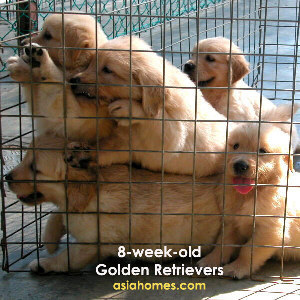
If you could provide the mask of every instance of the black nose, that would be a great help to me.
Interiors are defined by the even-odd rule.
[[[10,174],[9,172],[6,176],[5,174],[5,179],[8,181],[12,181],[13,179],[11,171]]]
[[[189,73],[195,69],[195,64],[194,64],[190,62],[189,62],[185,64],[184,67],[184,71],[185,73]]]
[[[248,170],[249,166],[246,162],[241,160],[241,161],[236,162],[233,167],[235,172],[237,175],[241,175],[245,173]]]
[[[26,38],[22,40],[20,45],[22,46],[26,46],[24,45],[29,44],[30,40],[29,38]]]
[[[75,77],[70,79],[70,83],[73,84],[71,86],[72,90],[75,90],[77,88],[77,84],[81,83],[80,82],[80,78],[79,77]]]

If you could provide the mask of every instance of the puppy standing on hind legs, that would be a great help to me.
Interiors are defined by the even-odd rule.
[[[73,11],[71,15],[69,12],[63,16],[60,14],[53,13],[46,18],[41,31],[36,35],[34,35],[22,41],[22,45],[33,43],[38,44],[47,49],[51,58],[55,64],[61,70],[65,70],[67,80],[75,74],[86,69],[96,52],[96,46],[101,47],[101,45],[107,41],[107,38],[97,20],[89,15],[83,15],[76,13]],[[64,31],[64,37],[62,34]]]
[[[290,139],[289,135],[278,127],[270,124],[261,124],[260,139],[258,145],[258,124],[245,124],[237,127],[230,135],[228,143],[229,154],[227,163],[228,167],[226,176],[225,199],[224,213],[231,216],[224,216],[225,223],[224,236],[219,235],[217,244],[224,243],[223,250],[223,259],[220,263],[221,253],[221,246],[216,246],[211,253],[199,261],[199,266],[214,266],[218,264],[225,264],[223,271],[225,276],[235,277],[239,279],[249,276],[251,271],[254,273],[272,257],[280,258],[282,252],[283,228],[285,224],[284,246],[295,247],[300,247],[300,205],[299,201],[300,185],[300,174],[293,171],[293,163],[288,154]],[[300,260],[300,249],[290,248],[284,248],[284,259]],[[259,147],[257,186],[257,193],[255,219],[255,232],[252,232],[253,226],[253,213],[255,197],[256,163],[256,152]],[[287,179],[287,171],[289,172],[287,203],[287,217],[284,221]],[[222,202],[223,187],[218,187],[220,210],[223,211]],[[238,256],[233,262],[229,263],[236,251],[239,251]],[[240,249],[229,245],[242,245]],[[289,113],[283,122],[290,118]],[[282,110],[284,106],[276,110]]]
[[[39,133],[50,133],[62,137],[64,136],[64,115],[67,114],[66,123],[66,127],[69,139],[70,138],[92,142],[96,141],[98,132],[100,138],[108,136],[113,128],[113,121],[104,118],[108,116],[107,111],[107,105],[101,101],[97,104],[95,100],[87,102],[86,98],[79,97],[75,97],[71,90],[70,84],[63,85],[63,73],[54,63],[50,57],[48,51],[42,48],[37,44],[33,44],[25,47],[25,53],[19,57],[15,56],[9,58],[7,62],[10,75],[14,80],[22,83],[25,99],[29,107],[29,113],[32,113]],[[94,117],[99,117],[98,123]],[[66,112],[65,110],[64,101],[66,106]]]

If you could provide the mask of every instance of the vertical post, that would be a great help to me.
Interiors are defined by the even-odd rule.
[[[22,36],[38,29],[38,22],[37,5],[36,1],[35,1],[30,0],[25,2],[21,1],[18,1],[23,3],[17,3],[17,17],[18,27],[17,34],[18,36]],[[24,38],[20,38],[19,40],[18,38],[19,45],[23,39]]]

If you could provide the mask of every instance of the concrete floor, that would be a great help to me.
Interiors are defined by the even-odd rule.
[[[300,293],[300,264],[288,263],[284,265],[284,276],[295,278],[287,281],[282,281],[278,279],[280,272],[280,262],[269,261],[256,277],[260,281],[250,280],[243,280],[239,281],[218,278],[164,277],[151,276],[147,277],[114,277],[110,276],[100,277],[95,274],[95,265],[88,268],[89,273],[82,273],[74,275],[47,275],[41,276],[28,273],[27,264],[36,257],[35,252],[14,264],[11,269],[22,271],[9,273],[0,272],[0,299],[105,299],[109,298],[116,299],[239,299],[299,299]],[[263,93],[278,103],[283,103],[280,99],[291,100],[293,96],[291,91],[293,79],[292,77],[293,57],[266,57],[264,75],[264,88],[279,88],[285,90],[278,92],[267,90]],[[127,280],[134,282],[173,282],[177,283],[186,282],[206,282],[206,291],[113,291],[114,282],[123,282]],[[294,54],[294,30],[287,26],[291,23],[285,23],[280,30],[278,41],[276,27],[268,26],[266,42],[266,53]],[[166,43],[167,45],[188,37],[188,27],[194,28],[190,33],[194,37],[182,44],[178,44],[167,49],[175,51],[188,51],[196,40],[195,27],[192,20],[188,26],[186,19],[180,22],[176,20],[166,25],[167,38]],[[18,106],[7,110],[1,120],[3,141],[25,132],[31,128],[31,119],[24,117],[11,117],[7,115],[16,115],[20,112]],[[12,234],[10,241],[20,242],[22,236],[28,241],[34,241],[35,231],[35,224],[29,225],[23,232],[12,233],[23,225],[19,213],[6,213],[7,234]],[[268,18],[276,20],[278,18],[295,20],[295,0],[287,0],[280,6],[285,6],[281,11],[279,16],[276,8],[278,0],[268,0],[270,8]],[[5,83],[1,81],[1,110],[19,102],[18,84]],[[244,52],[253,52],[254,48],[253,44],[256,38],[241,38],[248,33],[243,31],[243,21],[234,23],[233,30],[234,41],[238,41]],[[159,28],[141,33],[142,37],[153,45],[154,49],[161,49],[161,32]],[[3,154],[5,160],[4,173],[12,168],[20,160],[20,153],[12,150],[6,150]],[[178,66],[188,59],[188,54],[178,55],[166,54],[167,58]],[[20,257],[20,245],[10,245],[9,250],[9,258],[12,263]],[[6,205],[12,204],[10,211],[22,211],[21,205],[14,203],[16,199],[7,190]],[[229,36],[229,24],[208,32],[208,37],[222,35],[223,28],[225,28],[225,36]],[[243,9],[248,10],[250,1],[245,0],[239,0],[238,16],[244,15]],[[26,214],[24,223],[29,224],[34,215]],[[214,20],[207,20],[208,28],[212,28],[217,25]],[[300,157],[295,157],[295,167],[300,171]],[[288,46],[282,46],[277,49],[271,44],[275,41]],[[29,142],[32,137],[28,135],[22,138],[22,144]],[[30,245],[24,248],[24,253],[34,250],[34,246]],[[251,84],[256,73],[255,69],[248,78]],[[208,11],[208,17],[213,17],[216,13],[214,9]],[[200,19],[200,29],[205,31],[205,22]],[[20,139],[8,144],[8,146],[19,145]],[[48,255],[42,247],[40,253],[42,257]],[[21,113],[26,114],[26,107],[22,104]],[[46,220],[46,216],[39,225],[42,229]],[[253,57],[248,57],[253,67],[254,63]],[[296,116],[296,121],[300,121],[300,111]],[[228,17],[229,5],[224,8]],[[207,37],[205,33],[200,33],[201,38]],[[298,83],[300,79],[299,71],[296,78]],[[295,99],[300,99],[299,94],[295,93]],[[109,264],[114,265],[117,261],[110,261]],[[3,56],[11,55],[8,50]],[[50,208],[43,206],[43,210]],[[220,11],[216,12],[220,17]],[[0,251],[0,262],[2,257]],[[241,4],[245,2],[245,7]],[[178,30],[180,25],[182,30]]]

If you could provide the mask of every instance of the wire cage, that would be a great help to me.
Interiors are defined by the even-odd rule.
[[[72,13],[89,14],[98,20],[109,40],[124,35],[136,35],[149,43],[154,51],[180,69],[182,69],[191,56],[194,45],[202,39],[220,36],[227,37],[240,47],[250,64],[252,70],[245,79],[246,83],[277,104],[290,103],[294,104],[299,98],[298,84],[300,79],[297,70],[299,64],[298,59],[300,2],[293,0],[256,0],[252,1],[244,0],[138,0],[91,1],[87,0],[53,1],[7,1],[0,5],[0,35],[2,51],[1,88],[0,92],[1,100],[1,191],[2,205],[1,222],[2,236],[1,243],[3,259],[1,268],[8,272],[30,271],[27,264],[30,260],[41,257],[45,251],[43,247],[42,233],[49,216],[54,208],[48,204],[36,205],[32,207],[23,206],[8,188],[4,175],[22,160],[34,136],[36,136],[33,118],[23,98],[21,84],[12,80],[8,75],[6,61],[9,56],[22,53],[24,47],[21,43],[22,39],[29,36],[34,32],[42,29],[44,20],[54,12],[66,15]],[[169,183],[164,181],[164,170],[162,170],[161,181],[155,182],[161,190],[160,208],[164,200],[163,188]],[[61,242],[67,249],[74,242],[68,233]],[[129,185],[129,204],[133,201],[131,187],[131,175],[125,184]],[[280,269],[276,276],[284,277],[284,264],[281,264]],[[164,213],[159,209],[157,221],[161,224]],[[299,120],[297,113],[292,120],[297,129]],[[162,246],[162,231],[157,245]],[[297,168],[297,155],[294,154],[294,163]],[[165,153],[163,147],[160,152],[163,160]],[[194,175],[191,188],[194,188],[196,180]],[[65,86],[69,84],[64,78],[61,84]],[[97,188],[101,189],[99,177],[97,179]],[[134,213],[130,211],[127,214],[130,220]],[[187,214],[193,219],[194,215],[192,211]],[[70,184],[66,178],[65,183],[66,188]],[[99,239],[97,244],[102,244]]]

